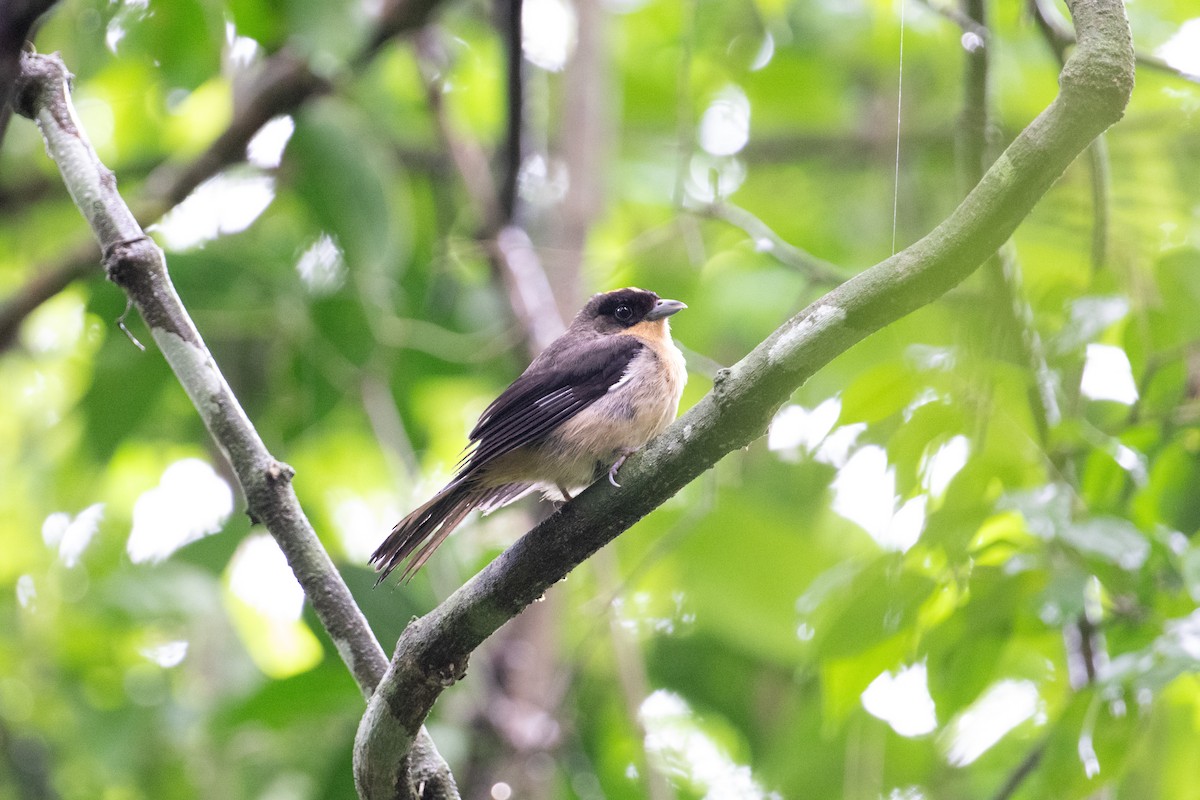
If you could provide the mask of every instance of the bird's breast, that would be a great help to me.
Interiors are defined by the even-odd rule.
[[[632,360],[619,381],[602,397],[558,428],[552,435],[554,445],[572,451],[581,458],[593,461],[609,461],[618,453],[637,449],[666,428],[675,417],[686,379],[686,373],[681,353],[671,344],[670,348],[675,354],[661,352],[663,348],[646,347]]]
[[[649,342],[630,362],[622,376],[603,396],[556,428],[541,442],[502,457],[489,467],[489,483],[497,484],[515,481],[534,481],[546,486],[580,489],[591,483],[600,468],[607,468],[620,455],[637,449],[666,428],[675,418],[686,379],[686,366],[681,352],[675,347],[668,334],[664,342]]]

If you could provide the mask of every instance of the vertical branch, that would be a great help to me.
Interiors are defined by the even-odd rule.
[[[676,86],[677,100],[676,111],[677,123],[676,134],[678,153],[674,194],[675,206],[682,208],[686,199],[685,183],[695,144],[695,126],[691,93],[691,75],[696,15],[696,0],[684,0],[681,4],[681,12],[683,19],[680,32],[679,59]]]
[[[1092,188],[1093,220],[1091,258],[1093,271],[1101,269],[1107,260],[1109,220],[1110,173],[1105,136],[1101,134],[1090,145],[1088,151],[1089,174]],[[1052,0],[1030,0],[1030,10],[1037,25],[1060,67],[1066,63],[1067,49],[1075,40],[1073,33],[1053,5]],[[1138,63],[1147,64],[1146,60],[1139,56]],[[1153,67],[1159,67],[1154,63],[1148,63]]]
[[[506,104],[507,108],[506,131],[501,168],[502,177],[498,199],[502,217],[506,223],[515,220],[518,186],[518,179],[523,156],[523,136],[525,100],[525,87],[522,22],[523,0],[499,0],[500,24],[506,47]]]
[[[601,0],[578,0],[574,6],[578,15],[578,36],[575,51],[564,72],[562,84],[562,113],[555,119],[556,129],[552,133],[568,177],[566,193],[560,206],[553,210],[543,233],[547,246],[544,258],[552,285],[562,306],[578,306],[585,292],[580,275],[589,234],[597,216],[603,211],[605,196],[605,179],[613,140],[611,69],[608,45],[608,13]]]
[[[964,92],[958,139],[961,169],[967,187],[973,186],[992,159],[989,152],[990,102],[989,68],[990,48],[988,41],[971,30],[966,34],[975,38],[964,38],[964,48],[966,52],[964,68]],[[986,0],[963,0],[962,15],[974,29],[987,30]]]
[[[647,731],[640,717],[641,706],[650,693],[649,682],[637,638],[621,625],[614,602],[610,601],[605,607],[604,612],[608,618],[610,638],[620,686],[630,724],[636,728],[645,743]],[[606,596],[614,598],[620,593],[618,565],[615,553],[609,548],[598,552],[594,558],[600,588]],[[645,760],[646,771],[644,784],[647,798],[651,800],[674,800],[676,794],[663,770],[651,760],[647,752]]]
[[[1046,360],[1043,346],[1035,325],[1032,308],[1021,292],[1022,279],[1014,245],[1009,241],[984,264],[984,275],[992,292],[1002,300],[996,311],[996,324],[1011,337],[1033,379],[1030,405],[1043,445],[1048,439],[1049,431],[1061,421],[1057,381]],[[990,137],[991,123],[990,106],[990,50],[988,38],[973,31],[987,31],[986,0],[962,0],[962,15],[971,27],[969,34],[975,36],[966,48],[964,72],[964,105],[959,143],[965,182],[974,186],[994,160]]]
[[[1107,262],[1110,211],[1109,206],[1109,198],[1111,194],[1111,178],[1106,137],[1100,135],[1088,148],[1094,218],[1093,223],[1091,256],[1093,272],[1099,271]]]
[[[446,53],[437,30],[429,27],[417,39],[418,60],[431,112],[443,142],[459,175],[480,225],[476,237],[487,253],[494,274],[504,288],[515,317],[524,333],[527,350],[532,355],[538,352],[566,328],[557,308],[549,281],[528,235],[519,225],[507,223],[499,199],[499,192],[494,182],[482,147],[455,130],[446,113],[443,77],[448,66]]]

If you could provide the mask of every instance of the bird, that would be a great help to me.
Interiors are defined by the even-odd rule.
[[[604,475],[618,488],[617,473],[626,458],[674,421],[687,377],[685,358],[671,338],[668,318],[688,306],[680,301],[661,298],[651,291],[630,287],[593,295],[564,332],[535,357],[523,373],[485,409],[469,435],[469,443],[452,479],[432,498],[399,521],[369,559],[379,572],[376,586],[407,559],[401,579],[407,581],[472,510],[493,511],[539,489],[549,499],[563,503]]]

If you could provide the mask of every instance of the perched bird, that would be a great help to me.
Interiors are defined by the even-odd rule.
[[[671,339],[668,318],[687,306],[641,289],[627,288],[594,295],[569,325],[483,413],[469,436],[471,444],[452,480],[430,500],[400,521],[370,559],[384,578],[408,558],[402,577],[409,578],[473,508],[489,512],[540,488],[550,499],[567,500],[606,472],[615,486],[617,471],[626,457],[667,427],[675,417],[687,375],[683,356]]]

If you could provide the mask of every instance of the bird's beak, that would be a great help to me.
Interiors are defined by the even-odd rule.
[[[660,299],[652,310],[645,315],[644,319],[650,321],[661,319],[668,317],[688,307],[683,302],[669,299]]]

